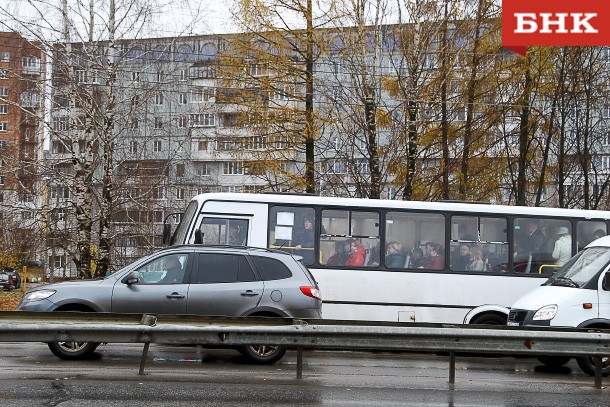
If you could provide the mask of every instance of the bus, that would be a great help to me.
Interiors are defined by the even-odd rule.
[[[511,305],[522,295],[541,284],[561,266],[562,256],[556,255],[558,245],[571,256],[601,235],[606,235],[610,224],[610,212],[606,211],[493,205],[480,203],[380,200],[285,194],[208,193],[195,196],[180,215],[178,225],[172,234],[170,223],[164,224],[164,240],[170,244],[244,245],[284,250],[300,256],[318,282],[323,300],[323,318],[353,320],[474,324],[505,324]]]

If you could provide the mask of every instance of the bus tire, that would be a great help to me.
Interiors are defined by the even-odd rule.
[[[577,362],[582,371],[587,374],[591,376],[595,376],[595,361],[593,357],[578,357]],[[610,358],[606,356],[607,357],[602,357],[602,376],[607,377],[610,373]]]
[[[265,364],[270,365],[275,363],[281,359],[286,352],[286,346],[270,345],[248,345],[239,348],[238,350],[251,362],[258,364]]]
[[[49,342],[47,345],[54,355],[63,360],[81,360],[90,358],[100,343],[92,342]]]
[[[470,323],[473,324],[498,325],[506,325],[507,317],[499,314],[493,313],[484,313],[472,319]]]
[[[536,357],[539,362],[546,366],[548,366],[554,368],[558,368],[568,363],[571,359],[571,357],[567,356],[554,356],[542,355]]]

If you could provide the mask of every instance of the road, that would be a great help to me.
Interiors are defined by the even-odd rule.
[[[593,378],[582,374],[574,361],[558,371],[544,370],[534,359],[509,357],[491,358],[458,356],[456,367],[456,384],[448,384],[448,357],[440,355],[387,353],[305,352],[303,379],[296,380],[296,353],[290,351],[283,360],[272,366],[249,365],[233,350],[209,350],[198,347],[177,347],[151,344],[144,375],[138,375],[142,345],[109,344],[99,347],[95,360],[67,362],[55,358],[43,343],[3,343],[0,361],[0,397],[3,406],[219,406],[291,406],[295,405],[346,406],[504,406],[508,407],[527,406],[609,406],[610,389],[594,389]]]

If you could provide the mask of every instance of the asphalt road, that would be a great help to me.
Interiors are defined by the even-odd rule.
[[[178,347],[151,345],[144,375],[138,375],[142,345],[115,344],[100,346],[94,360],[67,362],[55,358],[43,343],[2,343],[0,362],[0,397],[2,406],[218,406],[295,406],[299,405],[344,406],[550,406],[610,406],[610,389],[594,389],[592,378],[581,373],[574,360],[560,370],[552,371],[544,369],[534,359],[503,357],[499,358],[458,356],[455,385],[448,384],[448,357],[441,355],[386,353],[304,352],[304,379],[296,380],[296,354],[291,352],[275,366],[248,365],[234,350],[209,350],[198,347]],[[610,379],[604,378],[604,386]]]

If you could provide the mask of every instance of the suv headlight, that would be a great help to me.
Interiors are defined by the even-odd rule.
[[[51,296],[57,292],[55,290],[41,289],[43,290],[39,290],[32,292],[31,292],[25,295],[24,296],[22,300],[23,303],[28,302],[42,300],[47,298]]]
[[[557,305],[547,305],[537,310],[533,317],[533,320],[550,320],[554,318],[556,314],[558,308]]]

